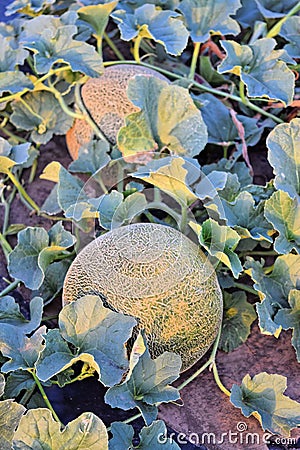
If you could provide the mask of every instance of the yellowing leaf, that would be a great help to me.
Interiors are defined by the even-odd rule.
[[[273,433],[286,435],[290,435],[290,430],[300,425],[300,404],[286,396],[282,393],[287,389],[286,377],[276,374],[268,374],[264,372],[258,374],[251,379],[249,374],[244,377],[241,386],[233,385],[230,399],[234,406],[241,408],[243,414],[248,417],[256,411],[261,418],[261,423],[264,430],[268,430]]]
[[[44,180],[52,181],[56,183],[59,181],[59,175],[61,167],[61,165],[60,163],[56,161],[53,161],[47,165],[40,176],[41,179],[46,179]]]
[[[4,173],[7,174],[10,168],[12,167],[17,163],[15,162],[9,158],[5,156],[0,156],[0,173]]]
[[[141,174],[137,173],[132,175],[145,180],[168,194],[181,204],[188,205],[199,198],[190,190],[185,181],[187,173],[187,170],[183,168],[185,162],[183,158],[179,157],[176,157],[171,159],[170,163],[164,166],[160,167],[155,171],[150,171],[147,173]]]

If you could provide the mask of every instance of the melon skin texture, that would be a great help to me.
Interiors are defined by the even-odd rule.
[[[77,256],[70,267],[65,280],[63,292],[63,303],[66,304],[88,294],[100,295],[105,305],[113,310],[135,317],[138,323],[137,329],[144,329],[150,353],[153,358],[167,351],[175,352],[182,357],[182,371],[187,369],[202,357],[214,341],[221,325],[223,304],[221,292],[214,269],[198,246],[180,232],[170,227],[155,224],[141,223],[126,226],[113,230],[99,237],[86,246]]]
[[[129,80],[137,75],[150,76],[154,76],[165,81],[170,82],[167,78],[155,71],[146,67],[127,64],[120,64],[106,68],[103,75],[98,78],[90,78],[83,86],[81,90],[82,101],[86,110],[103,134],[112,144],[116,144],[117,140],[117,135],[120,128],[125,125],[125,117],[130,114],[139,111],[139,108],[134,105],[127,97],[127,89]],[[67,132],[66,139],[68,150],[73,159],[77,159],[80,147],[88,144],[93,135],[93,131],[90,125],[84,119],[76,119],[71,129]]]

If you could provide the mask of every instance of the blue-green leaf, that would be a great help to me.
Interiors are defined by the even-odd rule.
[[[298,362],[300,362],[300,291],[295,289],[290,291],[288,300],[289,304],[289,308],[284,308],[278,311],[275,317],[277,322],[286,330],[289,329],[293,329],[292,343],[296,351],[297,357]]]
[[[278,336],[281,330],[281,325],[276,319],[276,314],[280,309],[289,307],[288,300],[289,294],[291,290],[300,288],[299,270],[300,264],[300,255],[287,254],[279,257],[275,260],[273,272],[269,276],[264,273],[262,265],[258,262],[248,257],[245,267],[252,278],[254,282],[254,287],[258,292],[261,302],[256,304],[259,320],[259,324],[261,331],[265,334],[271,334]]]
[[[65,449],[72,450],[108,450],[108,437],[105,425],[97,416],[89,412],[85,412],[78,417],[61,430],[61,424],[54,419],[49,409],[44,408],[30,409],[22,418],[13,439],[13,450],[19,450],[42,449],[61,450]]]
[[[261,13],[265,18],[277,18],[284,17],[298,2],[298,0],[286,0],[282,1],[274,0],[256,0],[257,6]]]
[[[3,355],[10,359],[2,365],[1,372],[6,373],[20,369],[27,370],[34,367],[39,355],[43,349],[43,336],[47,330],[45,326],[40,327],[29,339],[22,329],[13,325],[5,324],[0,324],[0,350]]]
[[[55,35],[52,34],[52,30],[45,29],[40,36],[38,41],[27,42],[23,45],[34,52],[34,56],[35,68],[39,74],[47,73],[56,62],[63,62],[70,65],[72,70],[80,72],[91,77],[99,77],[103,72],[103,64],[101,56],[97,53],[94,47],[84,42],[77,41],[71,38],[77,31],[77,27],[73,25],[65,25],[57,29]]]
[[[124,383],[112,387],[108,390],[105,396],[105,401],[113,407],[119,407],[125,410],[131,409],[137,407],[141,412],[147,425],[151,424],[157,417],[158,410],[156,404],[159,402],[167,402],[179,399],[180,395],[177,389],[169,385],[178,378],[181,365],[181,360],[180,356],[169,352],[165,352],[157,358],[152,361],[147,347],[144,352],[139,358],[130,374],[130,377]],[[146,342],[143,337],[145,347]]]
[[[131,101],[142,110],[139,112],[130,114],[126,119],[126,125],[120,129],[118,136],[118,145],[124,156],[128,158],[134,156],[140,152],[153,151],[167,147],[171,153],[190,156],[194,156],[200,152],[204,147],[207,141],[207,131],[200,112],[194,104],[191,97],[186,89],[175,85],[170,85],[166,82],[154,77],[139,76],[129,81],[128,96]]]
[[[230,294],[224,291],[224,310],[222,326],[222,332],[219,345],[219,348],[226,352],[230,352],[232,351],[246,341],[250,333],[250,328],[256,317],[253,305],[247,302],[247,297],[245,292],[241,291],[237,291]]]
[[[16,0],[7,6],[6,11],[6,15],[11,15],[20,12],[27,12],[32,11],[36,13],[40,12],[41,11],[45,8],[55,3],[55,0]]]
[[[182,0],[178,8],[184,15],[187,27],[191,34],[191,37],[194,42],[205,42],[209,37],[211,31],[223,34],[231,34],[235,35],[239,33],[240,28],[237,22],[231,17],[241,5],[239,0],[232,0],[225,2],[222,0]]]
[[[69,169],[71,172],[88,173],[92,175],[108,164],[110,160],[108,153],[110,149],[109,145],[107,141],[98,141],[92,140],[87,146],[79,149],[78,158],[70,164]]]
[[[24,334],[28,334],[37,329],[40,323],[42,318],[43,308],[43,299],[39,297],[35,297],[31,300],[30,305],[30,320],[26,320],[23,315],[20,311],[19,305],[16,303],[14,298],[10,296],[5,296],[1,298],[0,307],[0,323],[8,324],[16,327],[21,330]]]
[[[9,256],[9,262],[8,269],[11,276],[22,281],[25,285],[31,289],[37,289],[43,282],[46,268],[63,252],[75,243],[75,239],[73,235],[63,229],[62,224],[59,222],[52,227],[48,233],[45,229],[38,227],[29,227],[23,230],[18,233],[18,243]]]
[[[300,118],[296,118],[289,123],[280,124],[275,127],[267,137],[268,159],[274,170],[275,176],[275,180],[274,182],[277,189],[280,189],[288,193],[291,197],[295,197],[296,194],[300,195]]]
[[[21,72],[13,71],[15,72],[6,72],[0,73],[0,94],[7,92],[8,93],[15,94],[22,91],[26,89],[33,89],[33,84],[27,76]]]
[[[293,99],[295,83],[295,78],[293,72],[289,69],[284,61],[286,57],[284,50],[274,50],[276,43],[275,39],[266,38],[258,40],[250,45],[242,45],[233,41],[220,41],[226,52],[226,57],[218,67],[219,73],[230,72],[239,76],[247,87],[247,92],[250,97],[265,97],[275,100],[280,100],[285,104],[291,103]]]
[[[280,190],[276,192],[266,201],[264,214],[267,219],[279,233],[279,236],[275,238],[274,249],[280,254],[285,254],[289,253],[294,249],[300,254],[300,197],[298,196],[293,199],[285,192]]]
[[[292,58],[300,58],[300,17],[298,16],[288,17],[282,26],[279,34],[285,38],[289,43],[284,46],[284,48]]]
[[[167,437],[167,428],[163,421],[159,420],[154,422],[148,427],[143,427],[139,434],[140,440],[138,447],[133,447],[132,441],[134,436],[134,431],[132,426],[119,422],[113,422],[111,426],[113,437],[109,442],[109,450],[117,450],[115,449],[129,450],[136,448],[143,450],[180,450],[179,446],[175,443],[173,439]]]
[[[261,419],[261,423],[264,430],[268,430],[273,433],[289,436],[290,430],[300,425],[300,404],[293,400],[283,394],[287,387],[287,381],[286,377],[276,374],[268,374],[264,372],[255,375],[252,380],[249,374],[244,377],[241,386],[233,385],[231,392],[230,400],[234,406],[240,408],[243,414],[248,417],[254,412],[258,413]]]
[[[198,234],[198,238],[200,243],[208,252],[212,256],[216,258],[230,268],[235,278],[237,278],[243,269],[238,256],[234,251],[240,240],[238,233],[228,226],[222,226],[212,219],[208,219],[201,224],[195,227]]]
[[[272,243],[272,227],[267,221],[264,216],[264,202],[260,202],[256,207],[255,202],[252,196],[249,192],[245,191],[240,192],[232,202],[222,198],[222,191],[219,191],[219,198],[216,198],[211,201],[206,203],[205,205],[210,215],[214,218],[216,217],[220,220],[225,220],[226,224],[236,230],[242,239],[250,238],[259,241],[263,240]]]
[[[38,374],[44,381],[69,366],[77,360],[88,360],[84,355],[89,356],[88,361],[100,375],[102,383],[109,386],[119,383],[124,373],[128,367],[128,360],[126,357],[125,342],[130,338],[132,330],[136,323],[134,318],[110,310],[104,307],[100,297],[97,296],[87,295],[65,306],[59,316],[59,325],[61,336],[60,338],[57,332],[53,331],[46,344],[45,354],[42,354],[38,365]],[[58,345],[60,356],[53,363],[53,351]],[[71,343],[77,351],[73,354],[68,350],[66,342]]]
[[[180,14],[173,11],[163,11],[150,4],[145,4],[138,8],[132,13],[128,13],[124,10],[118,10],[111,15],[118,24],[121,34],[122,39],[128,41],[135,38],[139,35],[146,38],[153,39],[157,42],[163,45],[168,53],[174,55],[180,55],[187,45],[188,37],[188,32],[180,19]]]
[[[29,131],[33,130],[31,134],[31,139],[38,144],[45,144],[52,138],[53,134],[65,134],[72,125],[72,118],[64,112],[62,110],[58,102],[52,93],[42,91],[40,92],[29,93],[22,97],[24,101],[14,101],[12,105],[13,112],[11,116],[11,122],[18,128]]]

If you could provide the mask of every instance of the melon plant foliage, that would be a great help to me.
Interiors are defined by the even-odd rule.
[[[47,306],[60,297],[67,270],[85,240],[134,221],[149,221],[179,228],[183,233],[191,233],[214,265],[224,294],[224,314],[221,335],[214,345],[211,360],[216,375],[216,351],[231,352],[247,340],[253,323],[257,318],[261,333],[277,336],[289,329],[296,359],[300,362],[300,121],[299,113],[300,7],[297,1],[276,2],[237,0],[128,1],[60,0],[15,0],[8,3],[0,25],[0,180],[1,220],[0,243],[8,271],[0,297],[0,444],[2,450],[31,448],[74,449],[178,449],[176,442],[159,443],[158,436],[167,433],[165,423],[157,418],[159,403],[180,400],[180,390],[170,384],[180,376],[180,356],[170,353],[161,355],[159,360],[151,360],[143,334],[137,335],[131,354],[127,355],[125,344],[132,336],[136,319],[107,309],[103,297],[88,295],[62,309],[54,322],[49,320]],[[83,107],[79,88],[89,77],[100,78],[107,66],[124,63],[141,64],[164,74],[170,83],[144,76],[134,77],[129,84],[127,95],[140,111],[127,116],[114,146],[105,140]],[[288,377],[264,372],[245,375],[242,384],[231,386],[230,401],[247,417],[254,414],[265,431],[288,436],[293,428],[300,426],[300,404],[284,394],[289,382]],[[95,377],[107,387],[106,403],[126,410],[137,408],[145,422],[136,442],[132,425],[114,421],[109,434],[102,418],[88,411],[64,426],[46,395],[48,386],[56,384],[63,389],[65,385],[89,377]],[[93,127],[94,136],[90,143],[80,149],[78,159],[65,167],[51,156],[51,141],[59,145],[62,155],[68,150],[62,140],[75,119],[86,121]],[[274,177],[259,186],[255,180],[250,157],[264,148]],[[41,203],[30,185],[38,186],[37,166],[41,169],[40,180],[47,180],[48,195]],[[19,288],[30,302],[28,315],[21,311],[14,297]],[[108,167],[119,174],[116,183],[105,185],[101,173]],[[24,224],[14,219],[20,200],[29,211]],[[41,165],[41,158],[46,155],[48,164]]]

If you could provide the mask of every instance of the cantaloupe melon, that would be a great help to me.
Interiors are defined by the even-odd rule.
[[[138,320],[138,328],[145,330],[151,356],[156,357],[165,351],[171,351],[180,355],[183,363],[182,370],[187,369],[203,356],[215,339],[222,321],[222,295],[214,269],[198,246],[180,232],[168,226],[146,223],[138,223],[115,229],[99,237],[86,246],[77,256],[70,267],[65,280],[63,292],[63,303],[66,304],[77,299],[86,294],[99,294],[104,300],[105,305],[116,311],[133,316]]]
[[[163,80],[168,81],[168,79],[159,73],[146,67],[136,65],[124,64],[119,64],[106,68],[103,75],[99,78],[91,78],[82,86],[81,93],[82,103],[92,119],[105,137],[114,145],[117,140],[117,134],[119,130],[125,123],[125,117],[129,114],[140,110],[127,98],[127,89],[129,80],[136,75],[154,76]],[[73,126],[67,133],[66,140],[69,151],[73,159],[77,159],[79,148],[89,142],[93,134],[93,130],[86,120],[76,119]]]

